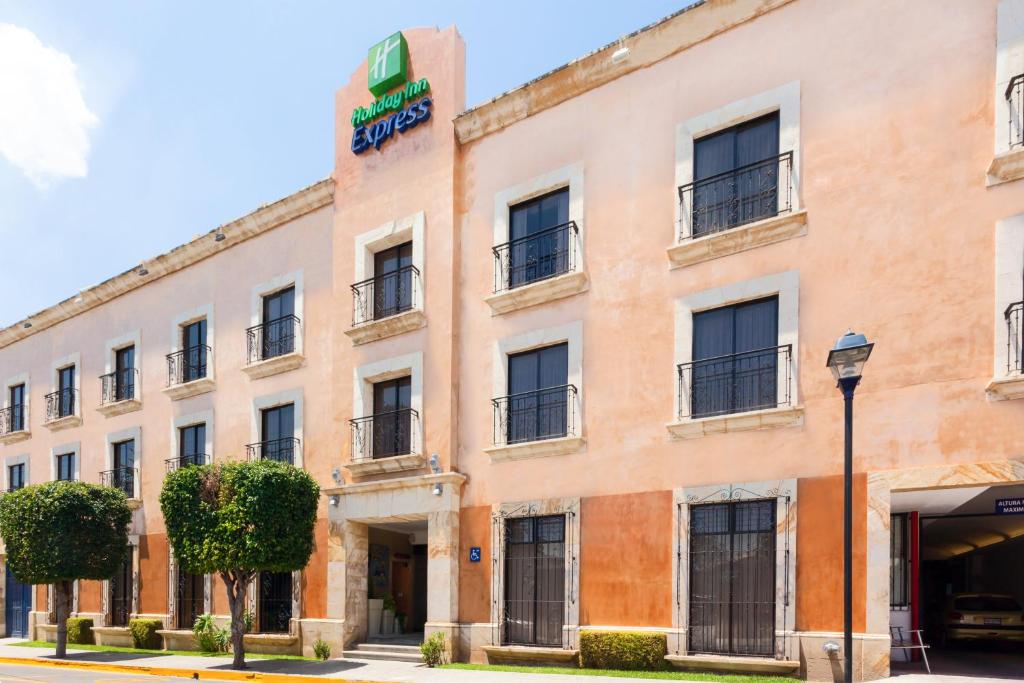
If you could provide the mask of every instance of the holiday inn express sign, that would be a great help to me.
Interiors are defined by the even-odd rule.
[[[404,133],[429,119],[432,101],[429,96],[430,86],[426,78],[415,81],[408,80],[408,47],[402,32],[397,32],[368,49],[368,89],[375,98],[374,102],[367,107],[358,107],[352,112],[351,121],[354,128],[351,145],[352,153],[361,154],[372,147],[377,150],[397,132]]]

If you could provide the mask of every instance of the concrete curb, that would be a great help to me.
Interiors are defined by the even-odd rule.
[[[266,683],[322,683],[326,680],[347,683],[374,683],[363,679],[333,678],[317,676],[270,673],[251,671],[213,671],[206,669],[175,668],[88,662],[72,660],[47,660],[32,658],[0,657],[0,664],[35,666],[41,667],[82,669],[112,673],[126,673],[216,681],[256,681]]]

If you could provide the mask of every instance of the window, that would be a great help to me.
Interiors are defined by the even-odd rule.
[[[261,410],[261,441],[259,445],[259,458],[279,461],[293,464],[297,441],[294,437],[294,403]]]
[[[295,287],[289,287],[263,297],[262,302],[262,324],[250,330],[250,359],[253,359],[253,350],[259,354],[254,360],[264,360],[294,352],[298,320],[295,314]]]
[[[563,189],[511,206],[509,210],[509,241],[506,248],[503,265],[507,270],[507,287],[512,288],[565,273],[573,267],[570,261],[570,242],[574,237],[569,221],[569,188]]]
[[[25,429],[25,384],[22,383],[9,387],[9,393],[10,423],[8,431],[13,432],[20,431]]]
[[[25,464],[16,464],[8,467],[8,491],[17,491],[25,486]]]
[[[506,644],[561,647],[565,608],[565,515],[507,519],[505,525],[505,601],[503,631]]]
[[[779,209],[778,197],[780,164],[779,145],[779,113],[775,112],[694,141],[692,200],[692,236],[697,237],[776,215]]]
[[[121,401],[135,399],[135,346],[128,346],[115,351],[114,401]]]
[[[122,627],[128,626],[132,603],[132,553],[130,552],[109,582],[110,618],[110,625]]]
[[[56,417],[61,418],[74,415],[76,410],[75,401],[75,375],[76,369],[74,365],[71,365],[58,370],[58,387],[56,411]]]
[[[200,423],[179,428],[178,451],[179,461],[177,466],[181,467],[206,464],[205,446],[206,442],[206,423]]]
[[[176,595],[176,628],[184,630],[191,630],[197,618],[205,612],[205,580],[203,575],[192,574],[179,567],[177,574],[178,581]]]
[[[693,361],[688,369],[692,377],[683,378],[683,386],[689,385],[692,415],[696,418],[762,409],[778,405],[777,384],[778,348],[778,297],[764,299],[693,314]],[[687,369],[681,365],[681,372]]]
[[[903,513],[890,515],[890,602],[892,608],[904,608],[909,606],[909,514]]]
[[[414,270],[412,259],[413,246],[411,241],[379,252],[374,255],[373,302],[374,320],[379,319],[412,309],[413,304]]]
[[[407,376],[373,384],[373,457],[377,458],[410,453],[411,446],[411,377]]]
[[[508,356],[508,392],[506,411],[506,432],[507,444],[567,436],[569,393],[568,386],[568,343],[554,345]]]
[[[259,576],[257,616],[259,633],[288,633],[292,611],[292,574],[288,572],[261,572]]]
[[[56,456],[56,472],[58,481],[75,481],[75,453],[60,454]]]
[[[182,382],[188,382],[207,377],[207,322],[205,318],[183,326],[181,330],[182,334],[182,363],[181,368]]]
[[[112,443],[112,470],[107,474],[105,483],[124,492],[130,498],[135,496],[134,478],[135,474],[134,464],[135,454],[135,442],[133,439]]]

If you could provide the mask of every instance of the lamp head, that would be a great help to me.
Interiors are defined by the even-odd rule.
[[[827,364],[837,382],[844,380],[858,380],[862,375],[863,368],[871,353],[874,343],[869,343],[864,335],[848,330],[843,336],[838,339],[833,349],[829,352]]]

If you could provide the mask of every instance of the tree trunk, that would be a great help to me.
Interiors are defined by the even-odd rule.
[[[244,623],[245,595],[248,584],[253,575],[248,572],[235,571],[233,572],[222,572],[221,577],[226,585],[231,616],[231,638],[233,658],[232,669],[245,669],[244,637],[245,629]]]
[[[55,658],[65,658],[67,646],[67,621],[70,611],[70,604],[72,596],[72,582],[68,581],[58,581],[54,586],[55,612],[57,624],[56,634],[57,638]]]

